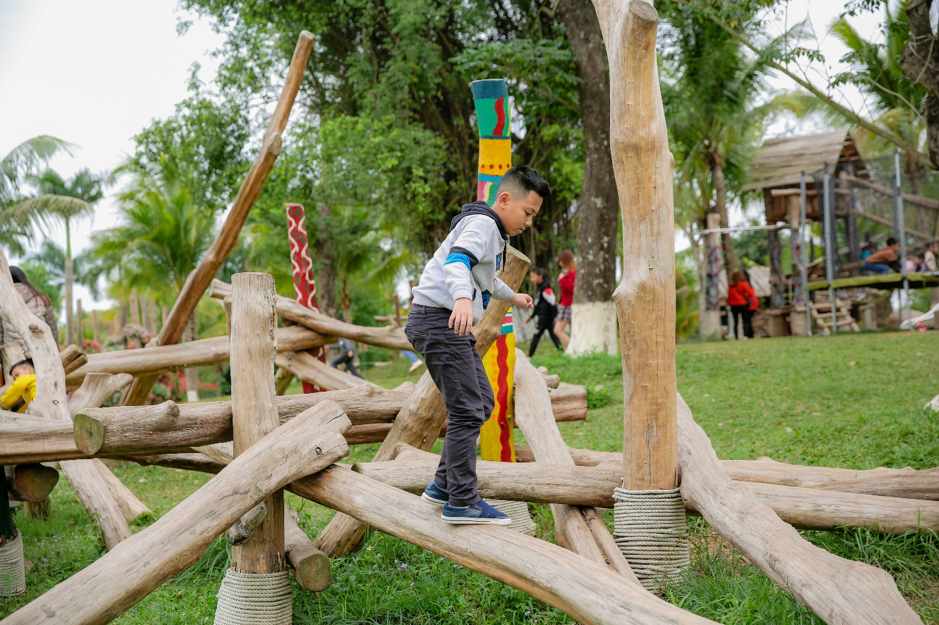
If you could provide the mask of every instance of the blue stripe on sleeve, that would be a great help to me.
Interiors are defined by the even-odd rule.
[[[464,254],[452,253],[448,255],[445,261],[444,265],[455,263],[462,263],[466,266],[468,270],[471,270],[470,259]]]

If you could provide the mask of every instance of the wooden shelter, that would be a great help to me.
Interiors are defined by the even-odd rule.
[[[820,222],[822,217],[812,173],[822,170],[828,165],[833,176],[842,171],[865,180],[869,178],[867,169],[850,134],[845,129],[820,134],[770,139],[764,142],[754,156],[743,191],[763,190],[766,224],[788,221],[788,211],[791,203],[798,204],[802,172],[806,173],[807,195],[806,218]]]

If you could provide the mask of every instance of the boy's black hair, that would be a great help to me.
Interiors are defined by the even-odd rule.
[[[11,366],[9,371],[9,375],[13,376],[12,375],[13,370],[21,366],[27,365],[35,370],[34,364],[32,359],[25,359],[18,362]]]
[[[543,198],[547,198],[551,192],[550,186],[544,178],[533,168],[525,166],[517,166],[509,168],[502,178],[499,184],[499,190],[511,193],[514,191],[524,191],[525,195],[533,191]]]
[[[887,238],[886,244],[887,246],[891,246],[897,243],[898,242],[896,238],[891,236]]]

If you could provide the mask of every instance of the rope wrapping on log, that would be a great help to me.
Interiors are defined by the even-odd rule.
[[[645,588],[651,591],[659,589],[663,584],[677,582],[690,563],[684,505],[680,493],[680,489],[633,491],[615,487],[613,495],[614,502],[614,539],[634,572]]]
[[[292,621],[292,585],[287,571],[267,574],[246,574],[228,569],[217,596],[218,602],[214,621],[215,625],[290,625]]]
[[[0,597],[10,597],[24,593],[26,589],[25,578],[25,566],[21,533],[17,531],[15,539],[0,547]]]
[[[509,528],[518,532],[531,536],[535,536],[537,528],[530,515],[527,502],[490,499],[487,502],[501,512],[509,516],[511,520]]]

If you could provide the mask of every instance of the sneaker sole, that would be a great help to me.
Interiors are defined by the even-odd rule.
[[[442,506],[448,502],[444,500],[439,500],[434,498],[430,496],[425,493],[422,493],[421,498],[426,501],[430,502],[436,505]]]
[[[511,519],[492,519],[470,518],[452,518],[441,516],[441,519],[448,524],[464,524],[468,525],[477,524],[490,524],[494,525],[507,526],[511,524]]]

